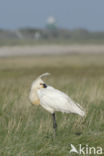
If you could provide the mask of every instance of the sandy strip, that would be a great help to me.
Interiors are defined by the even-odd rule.
[[[7,47],[0,47],[0,57],[14,56],[18,56],[33,55],[46,55],[44,54],[49,55],[61,54],[76,53],[104,53],[104,45],[43,45],[41,46],[23,46]]]

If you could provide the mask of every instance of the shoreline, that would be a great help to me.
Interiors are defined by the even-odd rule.
[[[36,55],[51,55],[68,54],[100,54],[104,53],[104,45],[38,45],[34,46],[14,46],[10,47],[8,46],[0,47],[0,57],[17,56],[25,56],[29,55],[27,56]]]

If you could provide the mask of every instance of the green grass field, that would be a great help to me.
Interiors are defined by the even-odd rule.
[[[78,55],[56,56],[42,56],[24,57],[1,58],[0,61],[0,156],[65,156],[78,155],[76,154],[69,154],[70,148],[70,144],[74,144],[77,148],[79,143],[83,146],[87,145],[91,147],[93,146],[97,148],[97,147],[101,146],[104,151],[104,55],[86,55],[88,54],[82,55]],[[52,73],[50,74],[52,75],[44,79],[47,84],[54,86],[54,87],[63,91],[69,95],[72,99],[79,103],[83,106],[86,111],[86,117],[83,118],[77,115],[73,114],[63,114],[59,112],[56,113],[56,118],[58,126],[58,129],[56,138],[53,137],[52,119],[50,114],[46,111],[43,108],[31,105],[28,98],[31,84],[34,79],[39,75],[46,72]],[[79,133],[81,135],[76,135]]]

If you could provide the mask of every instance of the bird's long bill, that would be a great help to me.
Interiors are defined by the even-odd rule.
[[[41,83],[42,88],[47,88],[47,85],[45,83]]]

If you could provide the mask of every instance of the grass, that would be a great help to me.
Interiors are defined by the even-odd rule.
[[[70,144],[77,146],[79,144],[92,146],[97,147],[101,146],[104,151],[104,55],[86,55],[78,55],[56,56],[41,56],[9,58],[1,58],[0,61],[0,155],[5,156],[69,156]],[[53,74],[49,77],[44,80],[49,84],[63,91],[69,95],[73,99],[78,102],[83,106],[87,113],[86,117],[82,118],[80,116],[71,114],[63,114],[57,111],[56,115],[58,126],[58,133],[56,139],[53,138],[53,134],[51,114],[44,110],[43,108],[31,105],[28,99],[30,88],[32,82],[36,77],[45,72],[49,72]],[[81,135],[77,135],[78,132]],[[77,155],[76,153],[71,155]]]

